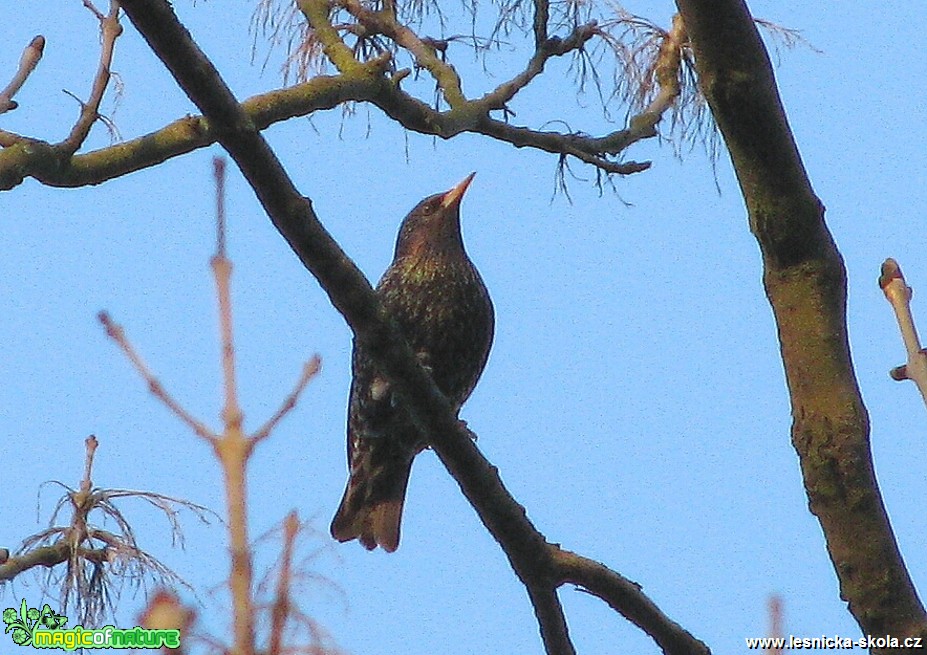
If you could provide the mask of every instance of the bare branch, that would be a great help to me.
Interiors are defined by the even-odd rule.
[[[542,72],[547,61],[554,56],[560,56],[582,48],[588,41],[599,33],[598,25],[594,21],[577,26],[565,39],[556,37],[545,39],[538,43],[535,54],[531,58],[525,70],[520,73],[510,80],[497,86],[493,91],[483,96],[478,102],[487,106],[488,109],[503,109],[512,98]],[[537,4],[547,5],[545,0],[536,0]]]
[[[281,648],[285,625],[290,611],[290,587],[292,571],[294,544],[299,528],[299,521],[295,512],[290,512],[284,522],[283,551],[281,555],[281,563],[271,615],[270,645],[268,651],[269,655],[281,655]]]
[[[632,119],[630,128],[597,138],[576,133],[561,134],[518,126],[490,117],[491,111],[506,111],[506,103],[541,71],[548,58],[581,50],[592,37],[606,35],[593,21],[577,25],[565,38],[549,37],[523,71],[480,99],[465,101],[449,111],[440,112],[401,90],[399,84],[408,71],[403,69],[387,76],[393,65],[389,53],[360,63],[330,21],[325,0],[300,0],[300,7],[312,25],[313,34],[341,74],[336,76],[319,76],[297,86],[259,95],[241,103],[249,118],[261,130],[274,123],[353,101],[373,103],[409,130],[448,139],[465,132],[481,134],[522,147],[535,147],[555,154],[572,156],[609,174],[627,175],[646,169],[649,163],[617,162],[612,158],[638,141],[655,135],[653,126],[660,116],[658,109],[671,105],[672,92],[662,93],[663,100],[653,105],[641,120]],[[201,117],[186,117],[146,136],[86,154],[74,155],[70,150],[0,130],[0,189],[9,189],[31,176],[50,186],[79,186],[91,184],[158,164],[170,158],[213,143],[217,139],[208,121]],[[435,48],[409,32],[408,39],[418,40],[426,50]]]
[[[163,512],[170,524],[173,538],[182,543],[182,533],[177,515],[179,509],[190,509],[204,522],[209,511],[199,505],[148,492],[92,488],[92,466],[98,443],[94,436],[85,439],[86,455],[83,476],[77,490],[55,481],[66,492],[57,502],[50,520],[50,527],[23,540],[16,557],[7,559],[0,567],[0,581],[11,579],[29,568],[43,566],[49,569],[47,576],[49,587],[55,575],[55,565],[65,564],[64,574],[57,575],[62,611],[73,601],[80,620],[97,623],[107,609],[112,610],[112,599],[118,596],[121,585],[127,582],[137,588],[148,580],[187,586],[183,580],[157,559],[139,547],[132,526],[113,501],[122,498],[141,498]],[[118,527],[115,532],[103,529],[92,521],[102,513],[102,524],[111,521]],[[53,525],[65,507],[72,509],[66,525]]]
[[[301,394],[309,383],[318,373],[321,367],[321,358],[316,354],[312,359],[305,363],[303,369],[302,373],[296,385],[272,417],[251,436],[252,441],[258,442],[266,438],[272,431],[283,417],[295,407]]]
[[[32,39],[23,52],[17,70],[9,84],[0,92],[0,114],[16,109],[18,104],[12,99],[21,88],[42,58],[45,43],[45,39],[41,34]]]
[[[113,57],[115,42],[122,32],[122,27],[119,22],[119,4],[117,0],[110,0],[110,8],[108,14],[104,16],[89,0],[84,0],[84,5],[94,13],[100,23],[101,39],[102,43],[98,67],[88,101],[82,104],[80,116],[68,136],[60,145],[63,154],[69,156],[78,150],[86,139],[93,125],[99,117],[99,108],[111,77],[110,69]]]
[[[461,80],[455,69],[437,56],[434,48],[429,46],[410,29],[396,20],[395,14],[387,10],[378,12],[370,11],[358,0],[336,0],[340,4],[368,29],[386,36],[413,55],[417,65],[429,71],[441,90],[448,104],[453,108],[461,107],[467,102],[461,87]]]
[[[882,265],[879,283],[896,316],[907,354],[907,364],[892,369],[891,376],[898,381],[908,379],[913,380],[927,405],[927,352],[922,348],[911,309],[912,290],[906,283],[899,265],[894,259],[889,258]]]
[[[81,482],[80,489],[82,493],[89,493],[92,487],[92,481],[91,477],[94,458],[98,445],[98,441],[94,435],[90,435],[85,441],[85,467],[84,476]]]
[[[548,0],[534,0],[535,15],[534,16],[533,28],[536,50],[540,51],[548,39],[549,5]]]
[[[27,177],[33,177],[42,183],[54,187],[75,187],[98,184],[106,180],[157,165],[169,159],[215,143],[216,138],[207,121],[200,116],[187,116],[171,123],[159,130],[126,142],[83,154],[72,155],[46,142],[0,130],[0,190],[7,190],[21,183]],[[370,79],[385,67],[385,62],[377,60],[360,64],[354,76],[321,76],[299,85],[254,96],[241,104],[250,119],[261,129],[297,116],[305,116],[322,109],[331,109],[345,102],[369,100],[380,88]]]
[[[60,540],[53,545],[31,549],[22,555],[8,557],[6,562],[0,565],[0,581],[11,581],[18,575],[30,569],[40,566],[50,568],[68,561],[72,553],[72,547],[64,540]],[[107,552],[105,548],[95,549],[84,549],[77,549],[77,554],[80,559],[99,564],[105,563],[107,559]]]
[[[527,590],[535,612],[545,650],[548,655],[575,655],[575,649],[570,639],[567,625],[562,606],[554,588],[531,581],[526,583]]]
[[[98,318],[106,330],[107,335],[119,345],[136,370],[146,382],[151,393],[160,400],[183,422],[200,437],[211,442],[217,437],[203,424],[196,419],[171,396],[167,393],[162,384],[158,381],[127,339],[123,328],[119,325],[114,323],[107,312],[103,311],[98,314]]]
[[[653,602],[642,593],[640,585],[629,580],[598,562],[563,549],[556,549],[553,554],[559,577],[559,584],[575,584],[583,590],[603,600],[611,607],[652,637],[666,655],[709,655],[708,647],[665,615]]]
[[[328,58],[342,74],[350,74],[356,71],[361,64],[355,57],[350,48],[345,44],[332,24],[329,15],[329,3],[325,0],[298,0],[298,5],[312,27],[314,34],[322,46],[323,51]]]

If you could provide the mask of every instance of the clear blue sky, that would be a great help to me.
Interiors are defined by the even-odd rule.
[[[463,204],[465,241],[496,302],[497,335],[485,376],[462,413],[509,488],[548,539],[597,559],[636,581],[664,611],[720,653],[744,650],[743,637],[765,634],[767,596],[783,596],[787,634],[859,636],[839,594],[818,524],[809,513],[789,435],[789,409],[772,317],[761,286],[759,257],[726,152],[717,161],[717,192],[709,158],[697,150],[677,160],[670,144],[639,143],[627,155],[655,162],[652,171],[617,181],[621,200],[579,180],[571,183],[572,204],[553,194],[556,159],[467,135],[447,143],[408,133],[363,107],[343,125],[338,111],[274,126],[265,134],[330,231],[374,282],[389,262],[399,221],[417,200],[478,172]],[[209,451],[153,398],[94,320],[98,310],[108,309],[172,393],[199,416],[216,426],[220,402],[214,300],[207,262],[213,245],[211,148],[92,188],[56,191],[30,181],[0,197],[0,440],[4,445],[0,545],[14,548],[36,525],[36,489],[49,478],[77,485],[87,434],[100,438],[95,481],[100,486],[153,490],[223,509],[218,470]],[[294,384],[303,360],[319,352],[324,370],[253,462],[250,493],[254,536],[268,530],[294,508],[317,527],[315,571],[329,580],[303,589],[303,606],[347,652],[373,655],[542,651],[529,602],[502,554],[431,452],[415,461],[399,551],[391,555],[330,543],[326,530],[345,481],[344,434],[350,343],[346,326],[267,220],[239,173],[228,180],[236,326],[246,426],[258,427]],[[751,2],[754,15],[800,30],[817,49],[781,50],[777,71],[782,97],[809,174],[848,267],[850,332],[857,374],[871,415],[876,468],[899,542],[916,584],[927,574],[924,410],[912,384],[892,383],[887,374],[904,356],[894,319],[875,282],[883,258],[896,257],[915,290],[915,314],[926,317],[927,265],[923,257],[925,140],[923,6],[905,1],[882,4],[878,13],[852,3],[792,2]],[[63,138],[78,108],[62,87],[85,98],[97,56],[96,23],[78,0],[29,4],[5,27],[0,66],[6,78],[29,39],[40,32],[48,39],[45,58],[0,127],[51,140]],[[124,91],[113,114],[112,93],[104,106],[127,139],[195,111],[128,23],[115,57]],[[179,1],[177,11],[240,97],[280,86],[274,63],[264,72],[250,63],[249,4]],[[200,526],[189,516],[187,552],[171,551],[162,520],[138,503],[126,508],[146,545],[195,585],[217,633],[224,596],[207,592],[224,578],[222,526]],[[590,597],[564,587],[561,596],[580,653],[655,652],[650,639]],[[561,90],[567,67],[559,62],[514,105],[518,121],[536,126],[556,118],[590,134],[610,130],[591,94],[575,100]],[[674,5],[665,1],[627,3],[627,8],[667,26]],[[494,70],[495,79],[466,77],[465,90],[474,95],[512,72],[516,55]],[[129,622],[145,600],[127,597],[121,605]],[[88,146],[103,147],[110,137],[98,125]],[[453,53],[468,76],[475,67],[463,50]],[[45,491],[41,526],[55,500]],[[15,592],[33,596],[37,587],[18,583]],[[274,551],[265,545],[257,564],[267,564]],[[574,163],[580,177],[595,174]]]

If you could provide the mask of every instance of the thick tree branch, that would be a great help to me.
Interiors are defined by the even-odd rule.
[[[207,120],[200,116],[187,116],[149,134],[112,146],[72,157],[65,151],[46,142],[0,131],[0,181],[0,190],[7,190],[18,185],[27,177],[33,177],[45,185],[56,187],[75,187],[98,184],[109,179],[157,165],[169,159],[215,143],[216,137]],[[308,115],[316,111],[333,108],[345,102],[371,100],[379,87],[370,81],[383,70],[384,61],[376,60],[362,64],[353,76],[319,76],[299,85],[254,96],[242,103],[242,108],[259,129],[299,116]]]
[[[524,510],[504,488],[496,469],[482,456],[449,404],[411,352],[394,323],[383,310],[368,282],[319,222],[308,199],[301,196],[253,122],[242,109],[205,55],[198,49],[165,0],[121,0],[126,13],[181,86],[209,120],[220,141],[242,171],[273,222],[346,319],[356,337],[405,400],[405,405],[423,434],[431,435],[434,449],[494,537],[504,549],[516,574],[525,582],[539,618],[548,654],[572,653],[558,604],[544,589],[553,589],[561,578],[554,559],[555,547],[548,543],[527,518]],[[691,653],[705,653],[704,645],[690,637]]]
[[[855,377],[848,344],[846,321],[846,273],[842,259],[823,219],[824,208],[812,190],[783,111],[768,56],[744,0],[676,0],[695,52],[699,82],[730,152],[748,210],[751,229],[759,243],[763,256],[765,288],[775,315],[792,408],[792,440],[799,456],[810,507],[820,522],[840,585],[841,593],[865,635],[927,636],[927,619],[900,554],[875,477],[870,449],[868,417]]]

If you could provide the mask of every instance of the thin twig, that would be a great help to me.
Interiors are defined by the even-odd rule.
[[[220,323],[221,363],[224,385],[224,403],[222,411],[223,434],[213,442],[214,452],[222,467],[228,517],[229,544],[231,555],[231,569],[229,581],[233,603],[234,652],[238,655],[250,655],[255,652],[253,604],[253,564],[248,533],[246,466],[254,445],[242,431],[243,415],[238,399],[230,285],[232,263],[226,255],[226,224],[224,206],[225,163],[214,160],[217,218],[217,249],[210,262],[214,275]]]
[[[121,35],[123,29],[119,21],[120,6],[117,0],[110,0],[110,8],[108,13],[105,17],[89,0],[85,0],[84,5],[94,13],[100,23],[101,38],[102,42],[97,72],[94,78],[89,98],[86,103],[82,103],[81,110],[79,117],[66,139],[59,144],[62,151],[70,155],[77,151],[86,139],[93,125],[99,117],[99,108],[111,77],[111,67],[116,39]]]
[[[255,443],[260,442],[268,436],[284,416],[295,407],[301,394],[309,383],[318,373],[321,367],[321,358],[316,354],[312,359],[305,363],[300,377],[294,388],[284,400],[280,407],[270,419],[249,437]]]
[[[217,256],[225,258],[226,254],[226,223],[225,200],[225,186],[226,172],[225,159],[221,157],[213,157],[214,178],[216,189],[216,223],[217,227],[216,246],[216,252]]]
[[[97,315],[106,330],[107,335],[117,343],[137,371],[145,381],[151,393],[163,403],[183,422],[200,437],[211,442],[216,439],[216,435],[202,423],[196,419],[171,396],[167,393],[162,384],[158,381],[127,339],[123,327],[113,322],[107,311],[102,311]]]
[[[290,611],[290,590],[292,574],[292,564],[295,539],[299,529],[299,520],[294,510],[287,515],[284,524],[283,551],[281,555],[281,563],[273,605],[271,612],[271,637],[268,651],[270,655],[281,655],[281,648],[284,631]]]
[[[539,42],[533,55],[529,61],[524,71],[498,86],[492,91],[484,95],[478,102],[486,105],[490,109],[502,109],[520,91],[539,75],[543,72],[545,64],[551,57],[564,55],[581,48],[591,39],[599,33],[597,24],[594,21],[577,26],[566,38],[552,38]],[[540,4],[546,4],[540,0],[536,0]]]
[[[338,4],[342,6],[368,29],[386,36],[412,54],[418,66],[428,70],[443,93],[445,99],[452,108],[461,107],[467,102],[462,90],[460,78],[455,69],[436,55],[434,48],[430,47],[413,31],[398,21],[393,13],[388,11],[375,12],[368,9],[358,0],[338,0]]]
[[[18,104],[12,99],[25,83],[29,76],[35,69],[42,57],[46,39],[41,35],[37,35],[30,42],[23,51],[17,70],[10,82],[0,93],[0,114],[16,109]]]
[[[882,265],[879,283],[896,316],[907,354],[907,364],[893,368],[891,374],[892,378],[898,381],[909,379],[915,382],[924,401],[927,405],[927,352],[922,348],[911,309],[912,290],[906,283],[899,265],[894,259],[889,258]]]

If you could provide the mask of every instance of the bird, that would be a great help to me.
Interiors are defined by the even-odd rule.
[[[463,246],[460,223],[460,203],[475,174],[471,174],[450,190],[429,196],[418,203],[403,220],[398,233],[393,260],[374,290],[385,310],[391,315],[419,362],[429,371],[435,383],[457,412],[473,391],[487,363],[494,332],[494,309],[487,288]],[[427,435],[420,435],[398,397],[355,336],[352,354],[352,380],[349,395],[347,431],[348,484],[329,530],[340,543],[357,539],[368,551],[379,547],[393,553],[399,546],[401,519],[413,458],[428,446]]]

